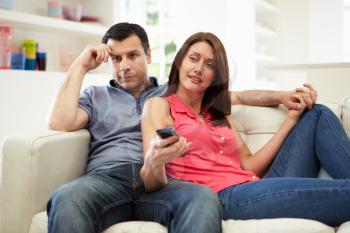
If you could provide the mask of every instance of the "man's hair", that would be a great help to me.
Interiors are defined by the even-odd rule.
[[[137,24],[130,23],[126,22],[121,22],[123,23],[118,23],[109,28],[107,32],[105,34],[102,39],[102,44],[107,44],[108,40],[109,39],[113,39],[119,41],[120,41],[124,40],[133,35],[136,35],[140,40],[142,44],[143,48],[145,52],[146,53],[150,47],[149,44],[148,37],[145,31],[142,27]]]
[[[173,94],[178,90],[179,84],[179,70],[183,60],[191,46],[196,43],[201,42],[206,42],[212,47],[213,51],[215,68],[214,69],[214,77],[212,83],[205,92],[202,102],[202,110],[208,111],[211,115],[211,122],[216,125],[230,125],[225,117],[231,114],[231,107],[228,89],[229,75],[229,68],[225,49],[222,43],[218,37],[211,33],[205,32],[199,32],[189,37],[184,43],[176,55],[170,71],[168,87],[165,96]]]

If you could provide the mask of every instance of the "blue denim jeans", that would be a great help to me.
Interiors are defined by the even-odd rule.
[[[114,167],[108,170],[103,170],[90,173],[82,177],[68,183],[56,190],[49,201],[47,206],[48,218],[48,233],[65,233],[69,232],[80,233],[98,233],[116,223],[133,220],[137,220],[156,221],[168,227],[169,232],[178,233],[194,233],[211,232],[215,233],[221,231],[221,214],[220,203],[217,194],[205,186],[183,181],[169,180],[169,185],[159,191],[150,193],[146,192],[139,174],[142,164],[127,164]]]
[[[296,218],[306,218],[320,221],[330,225],[336,226],[350,219],[350,141],[338,119],[331,110],[322,105],[315,105],[311,110],[307,110],[285,140],[269,170],[263,179],[226,188],[218,193],[221,202],[224,219],[253,219],[287,217]],[[318,179],[317,176],[320,166],[324,167],[333,179]]]

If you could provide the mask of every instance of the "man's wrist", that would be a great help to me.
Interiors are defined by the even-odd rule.
[[[276,105],[283,104],[284,104],[284,101],[288,95],[288,92],[286,91],[275,91],[274,95],[273,96],[274,101]]]
[[[69,68],[68,71],[69,73],[73,73],[77,74],[84,75],[89,71],[88,68],[87,68],[76,59]]]

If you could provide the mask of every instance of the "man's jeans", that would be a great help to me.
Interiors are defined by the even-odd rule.
[[[219,198],[223,206],[223,219],[253,219],[287,217],[304,218],[317,220],[333,226],[336,226],[350,219],[350,142],[340,122],[330,109],[321,105],[315,105],[310,111],[306,111],[286,139],[265,177],[260,180],[229,187],[219,192]],[[316,178],[321,165],[335,179],[329,180]]]
[[[110,169],[91,173],[84,176],[62,186],[54,193],[49,202],[47,208],[49,220],[48,223],[48,229],[50,233],[68,233],[98,233],[116,223],[133,220],[156,221],[168,227],[169,232],[184,233],[197,233],[209,232],[213,233],[220,232],[221,228],[221,212],[219,200],[217,194],[205,186],[182,181],[169,180],[169,184],[164,188],[156,192],[148,193],[146,192],[139,174],[142,164],[129,164],[118,166]]]

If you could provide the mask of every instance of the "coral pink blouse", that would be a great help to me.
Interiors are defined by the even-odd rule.
[[[241,169],[237,145],[230,128],[226,126],[215,126],[210,123],[210,114],[207,114],[203,123],[191,108],[187,105],[176,95],[172,95],[164,98],[166,98],[170,106],[171,114],[175,121],[174,126],[179,135],[186,138],[192,145],[184,156],[176,158],[166,165],[166,169],[167,175],[173,178],[184,180],[205,185],[217,192],[229,186],[259,179],[253,172]]]

